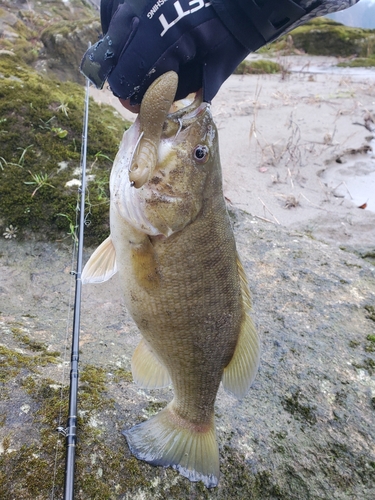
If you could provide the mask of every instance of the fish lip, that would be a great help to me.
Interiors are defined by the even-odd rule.
[[[193,121],[199,116],[205,112],[205,111],[210,109],[210,104],[202,101],[201,93],[198,93],[193,102],[182,108],[172,113],[168,114],[166,119],[182,123]]]

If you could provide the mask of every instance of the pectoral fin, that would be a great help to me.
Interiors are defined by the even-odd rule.
[[[239,398],[245,396],[254,380],[258,369],[260,356],[260,345],[259,338],[250,314],[251,308],[251,300],[245,272],[239,258],[237,258],[238,269],[241,285],[243,308],[244,311],[240,334],[234,354],[230,362],[224,370],[222,381],[225,390]]]
[[[107,281],[117,272],[116,257],[115,250],[110,235],[94,252],[84,267],[81,278],[83,284],[92,283],[101,283]]]
[[[170,385],[171,381],[167,370],[156,357],[143,338],[133,353],[131,364],[132,372],[134,380],[140,387],[148,389],[161,388]]]

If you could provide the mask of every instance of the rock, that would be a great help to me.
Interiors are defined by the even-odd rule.
[[[139,340],[137,329],[122,308],[121,295],[116,277],[102,285],[83,287],[81,361],[83,373],[79,401],[82,417],[78,431],[80,447],[76,482],[77,498],[94,498],[94,491],[105,491],[101,498],[205,498],[222,499],[233,498],[297,500],[320,499],[367,500],[375,496],[375,432],[374,428],[375,396],[374,310],[375,298],[375,266],[358,256],[313,239],[304,234],[264,222],[240,211],[230,210],[240,255],[248,275],[254,303],[254,316],[262,341],[262,358],[258,376],[248,395],[240,403],[220,389],[216,406],[216,420],[221,459],[221,478],[218,488],[209,492],[199,483],[193,484],[170,469],[155,468],[131,456],[121,432],[159,410],[172,398],[171,389],[144,391],[134,385],[129,374],[131,355]],[[11,282],[12,293],[1,295],[2,328],[12,328],[12,320],[21,330],[26,321],[30,338],[47,337],[54,350],[64,351],[65,327],[55,328],[64,316],[64,301],[68,293],[68,252],[56,244],[9,241],[0,241],[0,270],[6,290]],[[1,455],[7,475],[1,486],[7,493],[11,486],[30,491],[31,480],[14,472],[21,455],[20,442],[34,453],[40,453],[28,436],[47,429],[39,417],[52,404],[46,391],[43,401],[36,398],[44,378],[34,378],[34,396],[22,395],[24,372],[12,379],[13,395],[19,406],[29,403],[35,423],[28,422],[26,429],[12,427],[10,419],[0,430],[0,436],[11,435],[9,444],[16,452]],[[44,495],[46,473],[39,473],[34,464],[33,484],[43,477],[38,491]],[[98,370],[97,378],[89,379],[84,367],[89,363]],[[60,375],[53,364],[47,373],[61,383]],[[94,436],[90,423],[94,420],[104,423]],[[11,346],[20,347],[10,334],[2,337]],[[8,400],[1,398],[0,413],[6,415]],[[38,280],[30,281],[30,274],[39,268]],[[63,469],[63,453],[60,449],[58,467]],[[90,463],[92,453],[96,454],[95,469]],[[22,311],[17,297],[23,291]],[[44,458],[53,464],[54,452]],[[55,492],[61,492],[62,484],[58,481]],[[94,396],[94,387],[101,391],[99,397]],[[95,370],[88,371],[94,378]]]
[[[89,42],[94,42],[98,39],[101,32],[100,22],[96,19],[89,22],[86,20],[81,22],[73,21],[63,21],[45,29],[42,33],[41,38],[45,48],[45,56],[48,61],[48,68],[63,81],[67,81],[72,80],[79,83],[83,83],[84,79],[79,70],[80,63],[83,55],[89,46]]]

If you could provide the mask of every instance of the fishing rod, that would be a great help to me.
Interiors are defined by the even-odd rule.
[[[75,293],[74,306],[73,329],[71,355],[70,385],[69,400],[69,408],[66,428],[59,427],[57,430],[65,436],[66,443],[65,479],[64,484],[64,500],[74,500],[74,484],[75,456],[77,439],[76,435],[77,425],[77,398],[79,373],[78,371],[79,351],[80,316],[82,283],[81,278],[83,254],[83,248],[85,216],[86,167],[89,100],[89,90],[90,82],[86,78],[86,88],[84,110],[84,118],[81,155],[81,181],[79,211],[78,236],[78,246],[76,271],[72,271],[71,274],[75,275]]]

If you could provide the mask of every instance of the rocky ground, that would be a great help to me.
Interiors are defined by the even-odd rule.
[[[154,414],[172,398],[171,390],[143,392],[134,385],[129,372],[131,355],[140,335],[123,307],[116,277],[106,284],[84,287],[82,306],[80,416],[76,492],[79,499],[174,498],[303,499],[371,499],[375,493],[374,471],[375,359],[375,269],[372,263],[354,254],[316,240],[299,231],[287,229],[235,210],[231,213],[239,251],[249,277],[254,301],[254,316],[262,342],[262,358],[259,374],[248,396],[239,402],[220,390],[216,410],[222,477],[218,488],[209,492],[199,484],[191,484],[172,470],[152,467],[131,457],[121,431]],[[69,368],[69,343],[72,300],[71,254],[68,248],[52,244],[1,239],[0,243],[2,395],[0,402],[2,450],[0,457],[1,485],[4,499],[59,498],[61,494],[63,467],[63,440],[55,435],[55,427],[66,419],[66,406],[61,404],[61,386],[67,384]]]
[[[238,246],[248,276],[253,297],[254,317],[263,346],[259,374],[248,396],[239,402],[220,390],[217,398],[216,417],[222,476],[218,488],[208,492],[200,483],[192,484],[172,470],[153,467],[131,456],[121,431],[155,414],[171,400],[172,390],[142,391],[134,385],[130,371],[130,358],[140,334],[124,308],[116,276],[103,285],[88,285],[83,288],[81,325],[79,411],[75,499],[172,499],[327,500],[368,500],[375,497],[375,236],[374,189],[365,190],[374,183],[373,120],[375,105],[375,85],[372,72],[331,69],[339,59],[304,56],[296,52],[286,57],[265,55],[284,66],[282,74],[231,76],[211,106],[219,129],[225,192]],[[32,235],[25,229],[10,227],[12,212],[24,206],[20,202],[1,219],[0,268],[0,498],[6,500],[40,500],[62,498],[65,452],[64,439],[55,432],[57,425],[66,425],[73,307],[75,257],[70,239],[59,232],[54,242],[39,241],[45,234]],[[2,78],[15,79],[3,58],[34,66],[44,75],[53,73],[66,62],[66,75],[73,75],[77,64],[77,51],[69,51],[69,42],[85,47],[89,34],[98,32],[98,21],[81,1],[26,2],[2,0],[0,15]],[[75,140],[68,117],[54,108],[43,119],[62,120],[54,128],[39,127],[43,105],[38,106],[32,127],[49,137],[66,128]],[[0,165],[3,180],[10,168],[30,170],[30,158],[40,153],[35,147],[15,165],[10,155]],[[48,192],[41,188],[37,196],[31,197],[34,186],[25,188],[23,178],[14,177],[11,192],[15,193],[15,182],[22,184],[27,195],[27,208],[41,200],[48,204]],[[94,93],[95,100],[109,103],[125,113],[109,92]],[[96,186],[106,211],[105,181],[97,176]],[[34,77],[36,87],[41,82],[22,68],[23,85]],[[88,16],[81,26],[74,25],[77,12]],[[52,185],[50,195],[55,195],[57,179],[52,165]],[[357,198],[353,184],[359,178],[364,181]],[[54,103],[46,89],[53,86],[46,77],[43,94]],[[102,171],[111,155],[105,150]],[[99,145],[91,154],[101,159]],[[69,100],[69,120],[75,109]],[[85,261],[94,249],[85,248]],[[37,101],[33,93],[26,105]],[[68,102],[62,93],[60,106]],[[17,91],[14,107],[22,93]],[[10,95],[7,111],[13,106]]]

